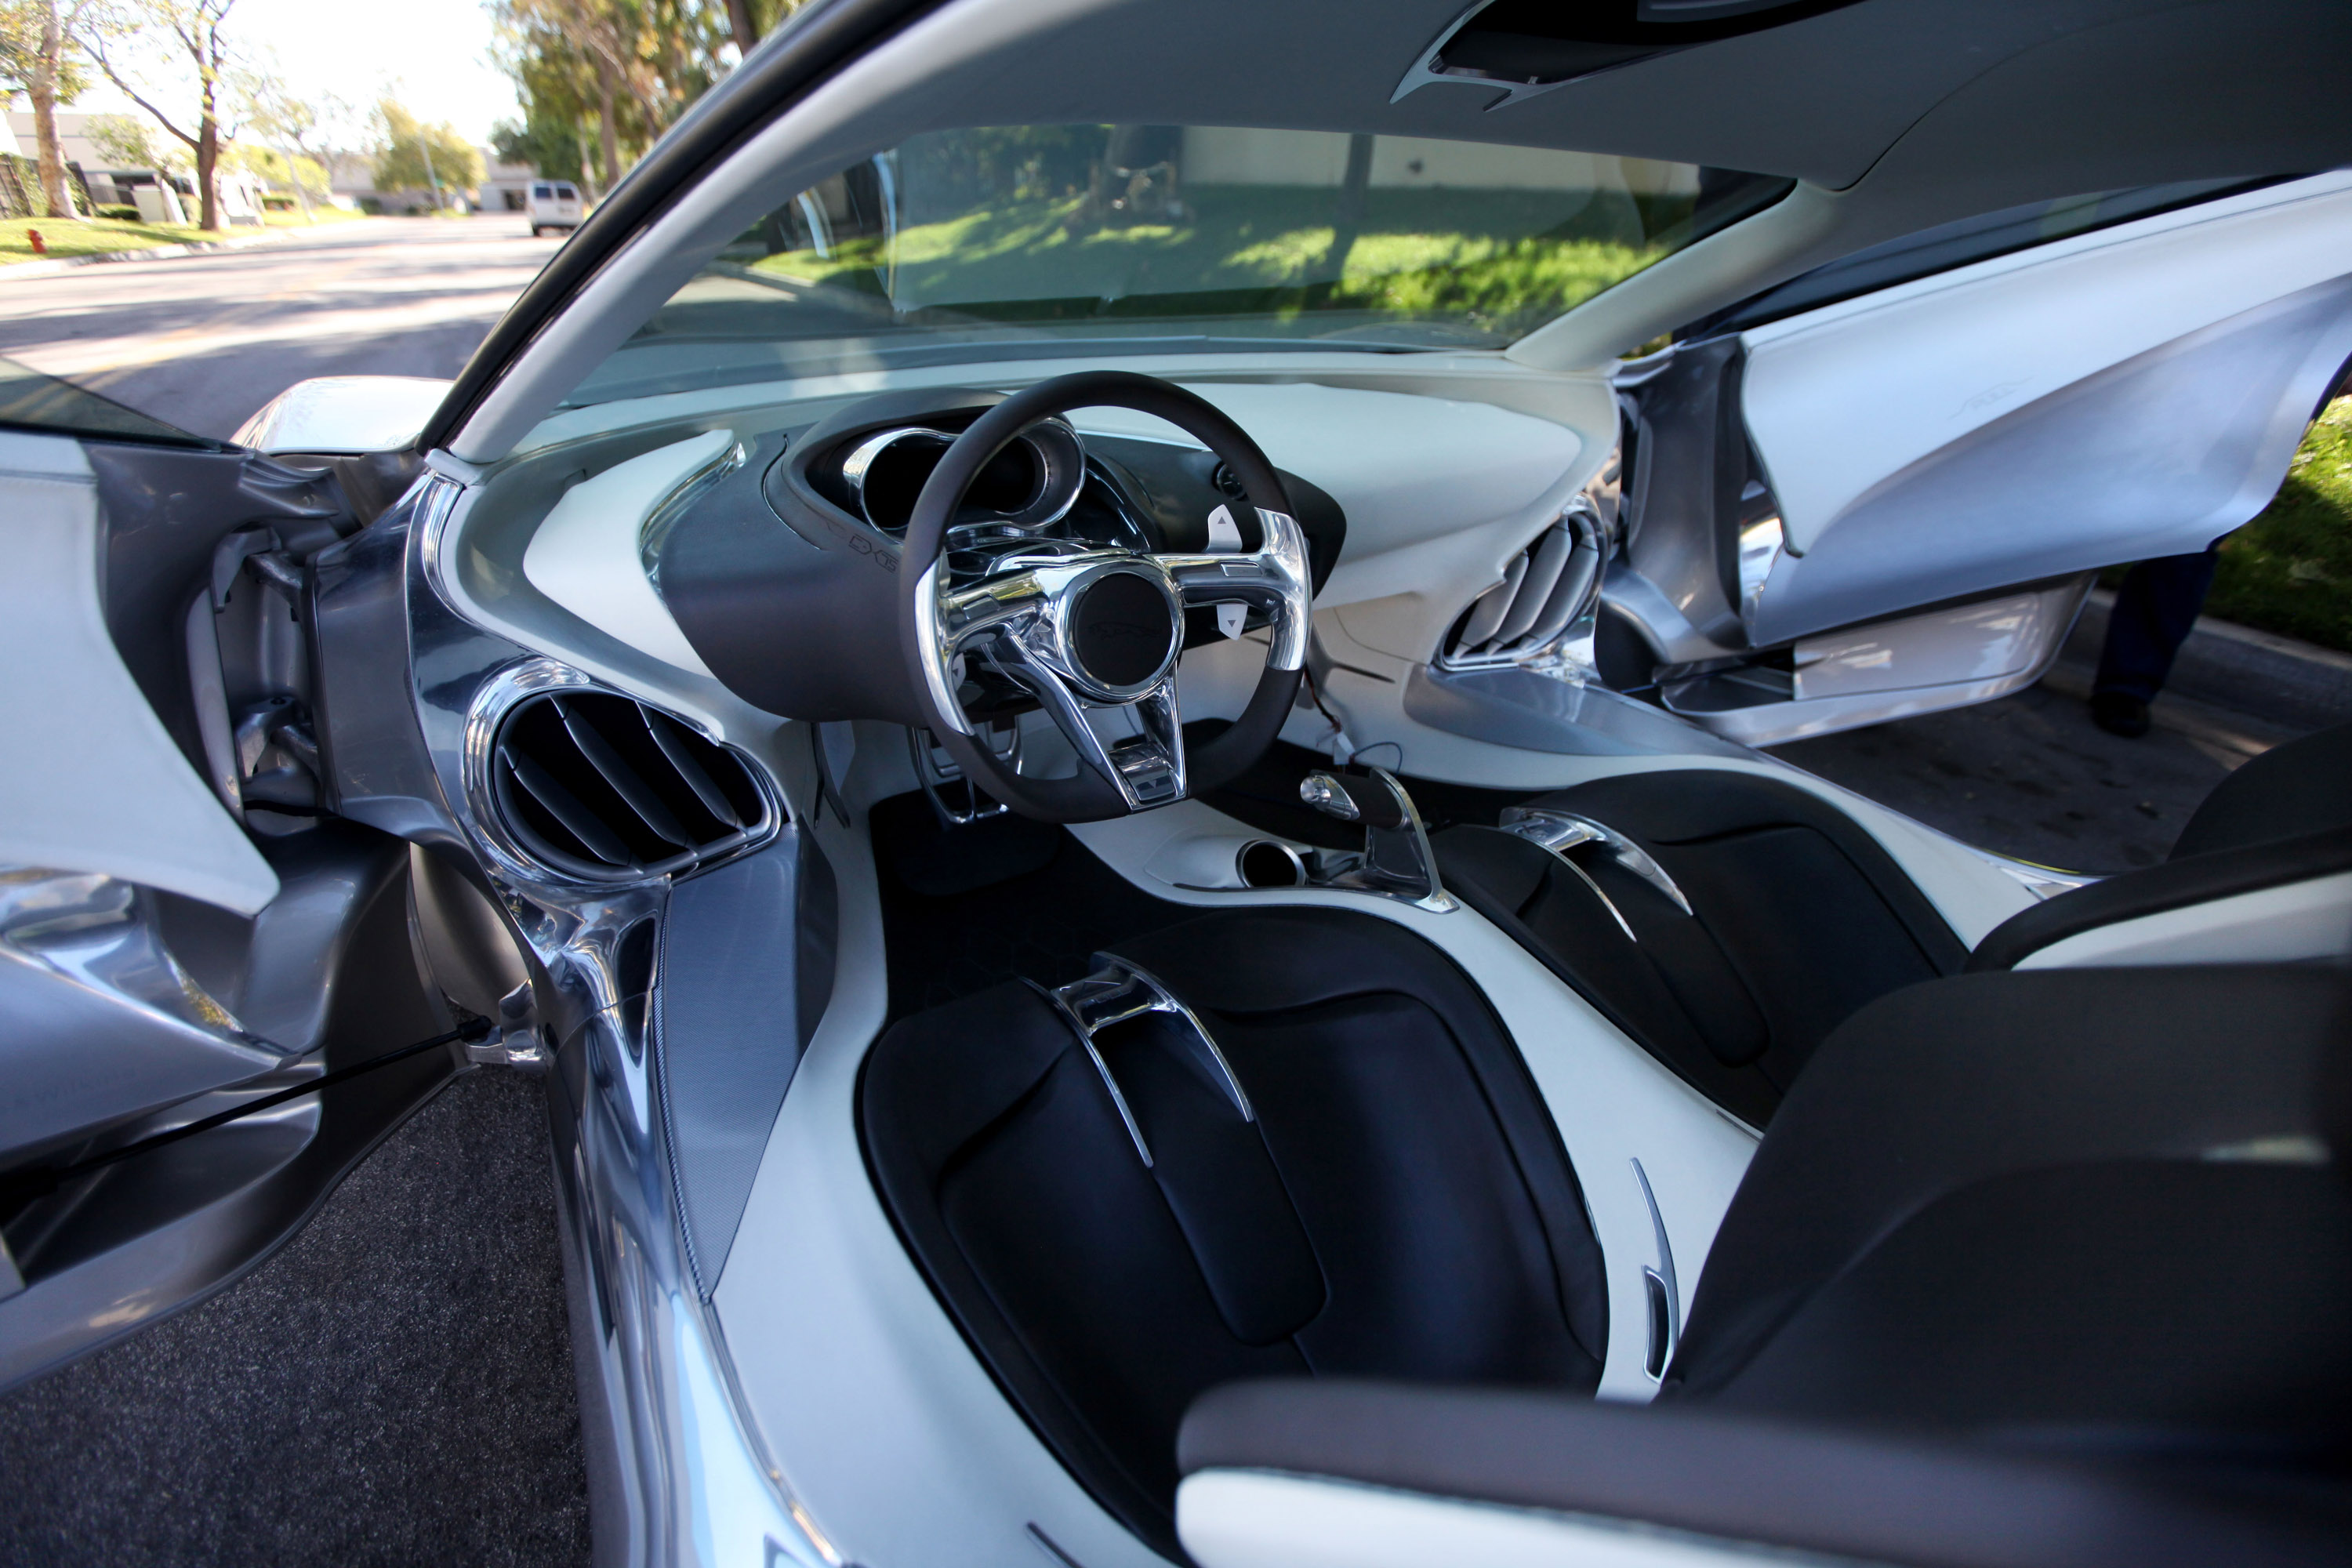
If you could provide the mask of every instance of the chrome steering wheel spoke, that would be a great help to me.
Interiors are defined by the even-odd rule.
[[[973,732],[955,694],[967,658],[979,656],[1001,677],[1032,692],[1084,761],[1113,784],[1129,811],[1141,810],[1182,797],[1187,779],[1174,674],[1182,642],[1184,595],[1176,577],[1159,558],[1114,548],[1077,553],[1011,557],[979,583],[941,593],[936,580],[921,587],[936,607],[925,670],[943,711],[967,736]]]
[[[1268,613],[1272,620],[1268,668],[1287,671],[1304,668],[1309,636],[1308,608],[1313,592],[1306,538],[1296,520],[1286,513],[1258,508],[1263,546],[1255,552],[1162,553],[1150,557],[1172,577],[1187,607],[1238,603]]]
[[[972,650],[1000,676],[1032,691],[1081,758],[1114,784],[1130,812],[1181,799],[1187,788],[1180,710],[1172,671],[1148,692],[1124,702],[1096,702],[1082,697],[1055,666],[1037,655],[1029,640],[1002,623]],[[1090,714],[1124,714],[1134,731],[1129,736],[1106,738]]]

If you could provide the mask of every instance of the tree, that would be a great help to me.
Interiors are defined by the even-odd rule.
[[[239,73],[236,85],[239,96],[247,105],[247,122],[277,145],[277,152],[288,169],[288,183],[293,186],[307,222],[310,217],[310,188],[314,183],[304,176],[306,168],[319,172],[314,184],[322,196],[330,191],[323,157],[310,147],[330,110],[326,101],[297,95],[274,69],[257,68]]]
[[[323,163],[314,158],[290,153],[284,150],[248,141],[225,144],[222,155],[222,168],[248,172],[269,186],[291,188],[307,214],[313,197],[323,198],[329,192],[329,175]]]
[[[37,162],[46,216],[68,220],[77,215],[60,145],[56,118],[57,103],[78,97],[84,85],[71,31],[73,12],[61,16],[56,0],[0,0],[0,74],[9,90],[24,90],[31,100],[36,129]]]
[[[802,5],[803,0],[726,0],[726,9],[731,38],[737,47],[739,58],[748,56],[761,40]]]
[[[115,166],[125,168],[146,168],[169,173],[182,172],[187,164],[185,150],[175,145],[160,145],[148,122],[132,117],[112,114],[93,116],[86,124],[85,134]]]
[[[389,98],[380,100],[377,110],[377,146],[373,160],[373,178],[379,191],[431,190],[436,207],[446,205],[445,192],[478,187],[486,173],[479,153],[448,123],[426,127],[405,107]]]
[[[730,25],[720,0],[493,0],[493,11],[506,37],[505,61],[522,90],[528,119],[553,144],[558,127],[593,122],[601,153],[603,183],[608,189],[622,172],[624,145],[641,151],[716,79],[723,68],[719,51],[730,41]]]
[[[541,177],[586,184],[585,142],[580,124],[546,113],[544,105],[534,99],[524,122],[502,121],[493,127],[490,143],[495,157],[502,163],[527,166]]]
[[[221,111],[230,50],[221,28],[236,0],[86,0],[76,7],[78,39],[109,79],[193,153],[201,205],[200,227],[214,231],[221,226],[216,172],[224,134]],[[177,85],[194,94],[196,110],[193,133],[165,113],[141,89],[147,82],[136,61],[142,52],[180,64],[193,78],[183,77]]]

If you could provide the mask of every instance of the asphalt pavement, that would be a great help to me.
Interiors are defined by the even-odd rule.
[[[98,264],[14,279],[0,267],[0,353],[196,434],[226,438],[268,400],[298,380],[338,374],[453,377],[495,321],[561,244],[559,237],[532,238],[520,214],[461,218],[373,218],[326,225],[239,249]]]

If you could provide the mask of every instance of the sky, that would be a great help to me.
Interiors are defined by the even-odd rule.
[[[494,30],[480,0],[236,0],[223,32],[252,58],[275,60],[277,71],[301,97],[336,96],[354,106],[360,113],[388,90],[428,123],[449,122],[475,143],[486,142],[496,121],[520,118],[512,81],[490,61]],[[102,78],[73,107],[115,113],[131,107]],[[352,142],[356,136],[338,136],[330,141]]]

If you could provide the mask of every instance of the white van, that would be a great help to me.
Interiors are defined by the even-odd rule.
[[[549,228],[569,230],[577,227],[582,218],[582,201],[576,186],[571,182],[539,180],[530,184],[526,195],[525,209],[534,238]]]

